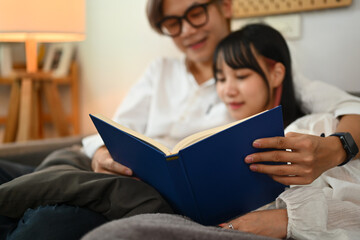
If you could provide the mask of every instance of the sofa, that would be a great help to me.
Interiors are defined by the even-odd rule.
[[[77,146],[81,147],[81,140],[84,136],[69,136],[71,137],[55,138],[43,139],[39,140],[35,140],[24,142],[19,142],[0,144],[0,159],[18,163],[27,165],[32,166],[38,166],[45,157],[49,154],[55,150],[67,147]]]

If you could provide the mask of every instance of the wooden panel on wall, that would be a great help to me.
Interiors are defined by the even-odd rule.
[[[270,15],[292,13],[297,12],[319,10],[323,9],[332,8],[343,7],[351,5],[352,0],[232,0],[233,8],[233,18],[241,18],[261,16]]]

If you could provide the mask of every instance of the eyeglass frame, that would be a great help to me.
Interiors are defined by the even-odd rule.
[[[200,4],[196,4],[187,8],[182,16],[177,16],[173,15],[164,17],[163,19],[159,21],[156,25],[159,30],[162,34],[173,38],[178,36],[181,34],[183,25],[183,19],[187,21],[191,26],[195,28],[199,28],[203,26],[208,23],[209,19],[208,10],[208,5],[209,5],[219,0],[211,0],[208,2]],[[188,19],[187,14],[192,10],[195,8],[197,8],[199,7],[203,8],[204,11],[206,16],[206,20],[202,24],[198,25],[195,25]],[[164,22],[169,19],[177,19],[177,20],[179,23],[179,31],[177,34],[171,35],[164,32],[163,31],[161,26],[163,22]]]

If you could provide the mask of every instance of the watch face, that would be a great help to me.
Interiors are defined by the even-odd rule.
[[[348,156],[346,157],[352,159],[358,152],[358,148],[351,134],[347,132],[340,132],[342,133],[336,133],[331,135],[334,136],[338,136]]]
[[[345,164],[351,160],[351,159],[357,155],[358,151],[359,151],[357,146],[356,143],[352,137],[350,133],[346,132],[338,132],[340,133],[336,133],[329,135],[331,136],[335,136],[339,137],[347,156],[346,157],[345,161],[338,166],[341,166]]]
[[[349,158],[350,156],[351,158],[355,155],[353,155],[348,142],[345,137],[346,136],[339,136],[340,139],[342,143],[343,147],[345,150]]]
[[[350,133],[345,133],[345,135],[343,135],[343,138],[345,142],[344,146],[344,148],[346,144],[347,150],[347,151],[351,153],[352,157],[354,157],[358,152],[358,148],[355,142]]]

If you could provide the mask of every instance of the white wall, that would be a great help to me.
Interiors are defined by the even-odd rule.
[[[96,131],[95,130],[88,116],[89,113],[101,113],[105,115],[112,116],[130,85],[140,77],[151,60],[160,55],[165,55],[180,56],[180,54],[175,48],[170,40],[153,32],[150,27],[147,21],[145,11],[145,6],[146,0],[127,1],[111,0],[87,0],[87,37],[86,41],[80,44],[80,61],[82,73],[82,129],[85,134]]]
[[[296,48],[296,54],[300,67],[305,75],[313,79],[319,79],[338,86],[349,91],[356,91],[360,92],[360,1],[353,0],[350,7],[314,12],[302,13],[302,37],[293,43]]]

